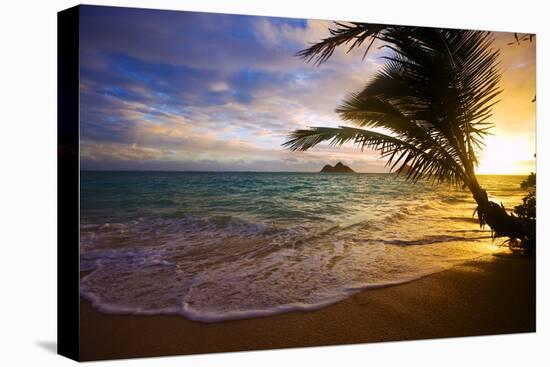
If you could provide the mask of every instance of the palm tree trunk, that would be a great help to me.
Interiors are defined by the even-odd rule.
[[[525,230],[518,217],[508,214],[503,206],[489,200],[487,193],[478,183],[475,175],[472,175],[466,184],[472,193],[475,200],[478,205],[477,209],[476,209],[481,226],[487,224],[493,232],[493,237],[509,237],[511,241],[525,240]]]

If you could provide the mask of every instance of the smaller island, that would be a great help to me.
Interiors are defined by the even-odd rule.
[[[328,164],[324,166],[320,172],[323,173],[355,173],[355,171],[350,168],[351,167],[345,165],[340,162],[339,162],[334,166],[328,165]]]

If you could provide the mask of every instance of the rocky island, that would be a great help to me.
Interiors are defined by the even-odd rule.
[[[339,162],[334,166],[328,165],[328,164],[324,166],[320,172],[323,173],[356,173],[350,167],[345,165],[340,162]]]

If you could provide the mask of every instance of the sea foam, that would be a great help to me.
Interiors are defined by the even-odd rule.
[[[142,176],[105,174],[86,179],[83,188],[81,235],[81,295],[102,312],[117,314],[176,314],[194,320],[206,322],[273,315],[277,313],[318,309],[340,301],[364,289],[403,283],[446,269],[458,263],[502,250],[491,238],[488,230],[479,228],[472,215],[475,204],[462,190],[409,184],[381,175],[325,176],[301,174],[163,174]],[[504,200],[507,206],[519,197],[517,191],[505,191],[512,184],[495,181],[490,192]],[[114,181],[118,185],[116,194],[103,188],[112,186]],[[160,180],[168,189],[159,192],[155,186]]]
[[[241,318],[265,316],[283,312],[318,309],[342,300],[363,289],[406,282],[449,267],[458,262],[485,254],[494,250],[488,239],[476,232],[428,237],[407,240],[404,234],[396,235],[404,227],[411,228],[415,224],[385,220],[319,229],[301,227],[279,228],[236,220],[210,220],[186,218],[182,220],[163,220],[158,223],[135,223],[120,231],[121,226],[110,226],[95,232],[94,241],[101,241],[104,236],[107,243],[119,243],[117,248],[94,250],[90,243],[81,255],[81,270],[91,271],[81,282],[81,294],[102,312],[121,314],[180,314],[190,319],[207,322]],[[390,238],[393,232],[398,238]]]

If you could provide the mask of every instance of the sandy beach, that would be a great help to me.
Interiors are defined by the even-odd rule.
[[[80,360],[90,360],[204,353],[361,343],[511,333],[535,332],[535,259],[511,256],[490,256],[469,262],[406,284],[363,291],[341,302],[317,311],[288,313],[268,317],[212,323],[193,322],[178,316],[105,315],[95,310],[88,301],[81,299],[81,343]]]

